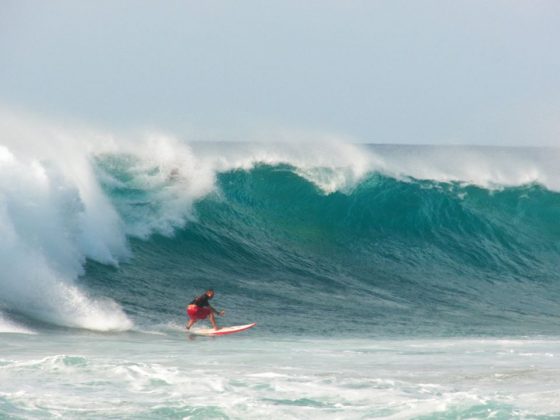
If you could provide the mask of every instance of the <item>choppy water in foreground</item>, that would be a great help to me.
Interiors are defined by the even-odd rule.
[[[560,341],[556,339],[381,339],[375,340],[278,337],[261,333],[217,339],[190,339],[177,331],[162,335],[123,333],[115,335],[56,333],[2,337],[4,344],[0,350],[0,412],[9,418],[189,418],[193,419],[224,418],[254,419],[265,418],[406,418],[429,419],[486,418],[559,418],[560,360]]]

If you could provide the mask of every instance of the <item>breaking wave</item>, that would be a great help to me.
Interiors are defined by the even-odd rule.
[[[556,268],[560,254],[560,178],[557,150],[471,147],[360,146],[340,143],[331,139],[305,143],[188,143],[163,135],[147,135],[132,139],[84,130],[72,130],[4,115],[0,125],[0,284],[0,310],[35,321],[96,330],[126,330],[141,322],[165,322],[175,318],[187,297],[209,284],[220,288],[225,304],[282,328],[301,328],[302,319],[317,326],[337,307],[336,317],[358,326],[421,329],[436,325],[442,332],[455,329],[483,331],[486,326],[523,325],[539,331],[557,327],[556,303],[560,295],[560,284]],[[265,302],[265,308],[255,309],[254,300]],[[273,320],[279,310],[283,311],[282,322]]]

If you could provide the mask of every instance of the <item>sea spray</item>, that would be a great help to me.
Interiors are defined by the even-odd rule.
[[[84,273],[83,266],[87,258],[112,265],[129,255],[126,239],[121,230],[119,217],[102,192],[94,177],[88,157],[78,144],[74,146],[64,135],[54,135],[47,130],[38,129],[29,137],[30,130],[10,131],[0,147],[0,229],[2,240],[0,244],[0,261],[3,268],[0,278],[0,304],[8,309],[41,321],[70,326],[102,330],[129,329],[132,324],[117,303],[108,298],[91,296],[74,284],[77,277]],[[54,150],[41,144],[52,140],[53,149],[60,143],[65,146]]]

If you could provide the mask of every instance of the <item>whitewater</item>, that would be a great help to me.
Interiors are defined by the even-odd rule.
[[[0,418],[32,418],[560,418],[560,275],[557,270],[560,254],[560,150],[553,148],[362,145],[323,135],[306,142],[296,135],[284,142],[195,142],[156,132],[120,134],[1,113],[0,124]],[[209,286],[216,290],[215,306],[226,311],[222,326],[258,322],[253,330],[230,337],[194,339],[184,332],[186,303]]]

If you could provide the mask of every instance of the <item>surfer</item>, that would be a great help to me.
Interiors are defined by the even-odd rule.
[[[190,329],[198,320],[202,320],[209,317],[212,326],[215,330],[219,329],[215,320],[215,314],[222,316],[224,315],[224,311],[218,311],[209,305],[209,300],[213,298],[215,293],[213,289],[208,289],[205,293],[195,298],[187,307],[187,313],[190,319],[185,328]]]

